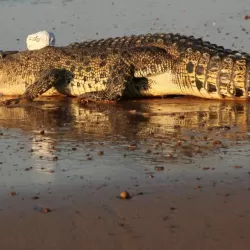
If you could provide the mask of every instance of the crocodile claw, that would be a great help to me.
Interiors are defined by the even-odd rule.
[[[15,98],[6,100],[1,102],[1,104],[5,105],[6,106],[11,106],[15,105],[14,106],[18,104],[22,104],[27,103],[28,100],[26,99],[21,98],[19,97],[20,98]]]
[[[116,101],[108,100],[96,100],[85,98],[79,98],[78,101],[79,104],[83,104],[96,103],[104,103],[109,104],[116,103]]]
[[[83,94],[78,97],[78,102],[81,103],[96,102],[105,101],[105,99],[102,94],[102,92],[90,92]]]
[[[104,99],[104,96],[102,92],[91,92],[83,94],[78,97],[78,103],[82,104],[95,103],[113,103],[116,101],[106,99],[105,97]]]

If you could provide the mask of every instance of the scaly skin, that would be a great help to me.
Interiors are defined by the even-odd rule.
[[[18,51],[1,51],[0,49],[0,58],[3,58],[11,54],[14,54],[20,52]]]
[[[86,93],[90,93],[95,94],[95,99],[116,100],[122,97],[126,86],[129,86],[135,75],[142,77],[155,74],[159,74],[164,72],[172,67],[173,61],[168,53],[164,49],[153,46],[147,46],[145,47],[138,47],[128,48],[123,51],[114,51],[110,53],[106,51],[92,51],[68,47],[59,48],[53,47],[48,47],[35,51],[27,51],[9,55],[0,60],[0,80],[2,87],[1,92],[6,95],[17,95],[24,92],[20,98],[10,100],[5,102],[12,104],[18,103],[21,100],[32,100],[50,89],[49,95],[61,93],[66,95],[77,96]]]
[[[162,96],[171,94],[182,95],[191,95],[204,98],[221,99],[248,99],[250,95],[249,88],[249,62],[250,56],[245,53],[240,53],[236,51],[226,50],[222,47],[191,37],[169,34],[144,35],[104,39],[89,42],[75,43],[65,47],[48,47],[35,51],[27,51],[5,56],[0,62],[0,93],[7,95],[21,95],[21,97],[6,103],[16,103],[23,99],[33,99],[42,94],[50,95],[57,94],[62,94],[98,100],[117,100],[124,96],[130,97],[147,96]]]

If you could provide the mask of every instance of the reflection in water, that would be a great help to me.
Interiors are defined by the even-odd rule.
[[[31,158],[35,159],[34,160],[33,166],[32,164],[33,169],[40,173],[38,179],[37,176],[33,178],[33,182],[37,182],[39,183],[44,180],[52,182],[56,176],[51,174],[52,173],[56,170],[57,162],[52,160],[55,156],[53,148],[53,140],[47,136],[39,135],[34,136],[31,141],[32,154]]]
[[[87,106],[80,106],[76,103],[60,102],[49,102],[51,103],[36,102],[31,106],[10,108],[0,107],[0,127],[19,128],[28,131],[39,131],[43,130],[50,131],[55,137],[63,135],[67,135],[70,139],[81,135],[92,140],[107,139],[108,135],[116,136],[120,136],[132,139],[139,139],[146,135],[150,131],[155,134],[162,133],[172,133],[176,132],[176,128],[196,129],[220,126],[230,126],[237,127],[244,132],[249,130],[249,102],[229,102],[211,101],[195,99],[179,98],[181,99],[161,99],[123,102],[109,105],[91,104]]]
[[[7,141],[2,140],[0,146],[2,147],[1,152],[5,158],[6,166],[17,166],[23,171],[29,164],[34,168],[30,176],[34,183],[55,182],[70,170],[77,177],[87,173],[92,177],[102,173],[105,177],[110,166],[128,168],[138,171],[146,166],[150,168],[159,164],[166,166],[175,162],[190,163],[194,157],[198,158],[214,152],[218,152],[219,148],[223,150],[232,149],[232,142],[246,141],[246,144],[241,144],[241,151],[249,152],[249,102],[226,102],[181,98],[179,99],[159,99],[121,102],[116,104],[90,104],[83,106],[65,100],[59,101],[37,101],[28,106],[9,108],[0,106],[0,130],[4,131],[8,128],[21,128],[26,135],[20,140],[19,144],[10,143],[13,138],[21,139],[9,132],[9,137],[4,137]],[[98,150],[105,150],[104,156],[97,158],[93,161],[88,161],[88,154],[97,156]],[[138,148],[134,151],[130,151],[125,147],[135,143]],[[59,156],[59,161],[53,160],[55,156]],[[59,169],[63,171],[51,174]],[[123,156],[130,153],[130,157]],[[6,147],[8,143],[10,147]]]

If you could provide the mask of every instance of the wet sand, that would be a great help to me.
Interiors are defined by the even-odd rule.
[[[250,203],[248,199],[250,190],[249,180],[250,176],[249,161],[250,149],[249,102],[223,102],[184,98],[127,101],[117,104],[79,106],[73,99],[62,99],[42,98],[29,106],[12,108],[0,107],[1,132],[0,149],[1,166],[0,175],[0,232],[2,237],[0,249],[77,249],[164,249],[220,249],[250,249],[249,230]],[[119,193],[125,190],[132,196],[130,200],[119,199]],[[52,212],[44,213],[43,208],[49,208]]]
[[[78,105],[73,98],[43,98],[27,106],[12,108],[0,107],[0,249],[17,250],[63,249],[138,250],[160,250],[164,249],[179,250],[246,250],[250,249],[249,224],[250,220],[249,183],[250,128],[249,115],[250,104],[246,102],[232,102],[210,101],[188,98],[174,98],[130,101],[109,105]],[[243,18],[250,13],[248,0],[236,1],[217,1],[193,0],[186,2],[180,0],[158,1],[145,0],[67,1],[27,0],[13,1],[0,1],[1,50],[25,49],[25,40],[28,34],[44,29],[55,32],[57,45],[65,45],[71,42],[152,32],[171,32],[200,37],[226,47],[248,52],[250,48],[249,37],[249,21]],[[126,190],[132,197],[128,200],[118,199],[120,192]],[[46,208],[52,211],[46,213]]]

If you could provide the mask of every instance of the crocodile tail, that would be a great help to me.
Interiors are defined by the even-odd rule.
[[[209,44],[206,46],[198,43],[191,46],[187,43],[184,43],[177,48],[180,54],[179,62],[174,67],[176,82],[183,94],[195,95],[203,98],[220,99],[247,99],[249,96],[249,56],[245,54],[240,54],[237,52],[229,50],[223,50],[223,47],[215,46]]]

